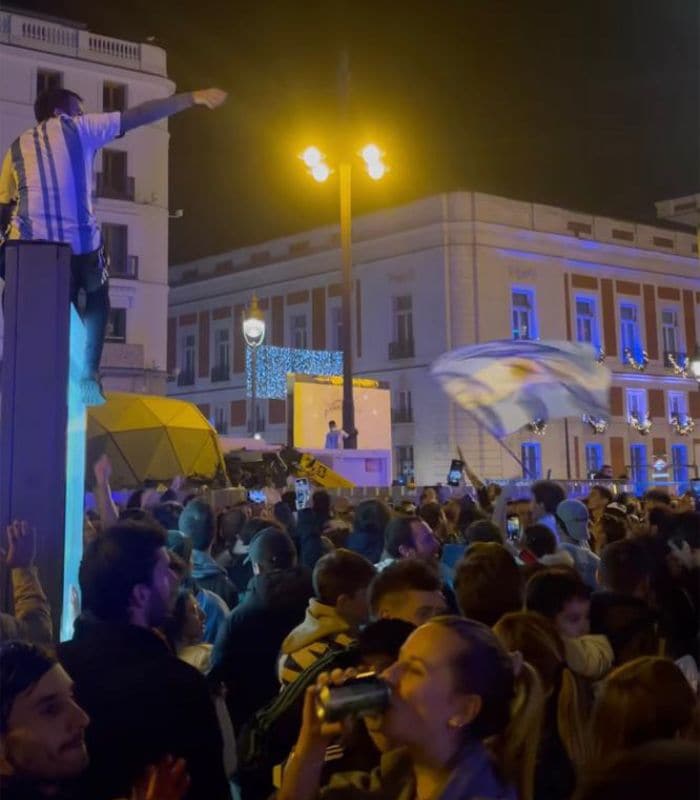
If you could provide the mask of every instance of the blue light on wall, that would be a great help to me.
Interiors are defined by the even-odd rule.
[[[80,379],[83,370],[85,347],[85,328],[75,309],[71,305],[70,330],[70,361],[68,387],[68,410],[66,460],[63,598],[61,621],[60,641],[72,639],[74,618],[72,594],[78,592],[78,573],[82,555],[83,529],[83,510],[85,473],[86,410],[80,394]]]
[[[288,373],[328,376],[343,375],[343,354],[339,351],[331,351],[288,348],[262,345],[257,348],[256,357],[256,394],[259,399],[286,399],[287,389],[286,378]],[[251,349],[246,347],[246,396],[252,396],[252,382]]]

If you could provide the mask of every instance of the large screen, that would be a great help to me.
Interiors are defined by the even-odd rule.
[[[334,420],[341,429],[342,422],[343,378],[338,376],[327,377],[292,374],[288,376],[288,400],[290,408],[291,436],[293,446],[312,449],[324,449],[330,420]],[[391,450],[391,405],[389,384],[372,379],[356,378],[353,382],[353,395],[355,411],[355,425],[358,431],[358,448],[372,450]]]

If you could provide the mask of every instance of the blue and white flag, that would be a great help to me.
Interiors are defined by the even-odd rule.
[[[596,353],[591,345],[562,341],[499,340],[454,350],[438,358],[431,367],[431,373],[440,383],[448,395],[498,439],[516,431],[535,420],[549,420],[585,414],[596,416],[609,416],[610,370],[596,360]]]

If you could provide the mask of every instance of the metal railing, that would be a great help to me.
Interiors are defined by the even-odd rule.
[[[195,382],[195,377],[193,369],[192,371],[181,371],[177,378],[177,386],[193,386]]]
[[[230,374],[229,363],[217,364],[211,368],[210,375],[211,382],[225,382],[230,380]]]

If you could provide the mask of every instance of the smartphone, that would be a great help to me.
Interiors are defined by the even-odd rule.
[[[452,459],[449,470],[447,480],[448,485],[455,487],[460,485],[464,466],[464,461],[457,459]]]
[[[509,515],[507,518],[507,532],[509,540],[515,541],[520,538],[520,533],[521,527],[520,518],[516,515]]]
[[[296,510],[298,511],[307,507],[310,497],[311,491],[309,481],[307,478],[297,478],[295,481],[296,505]]]
[[[248,493],[248,498],[250,502],[255,503],[266,503],[266,496],[264,490],[250,490]]]

